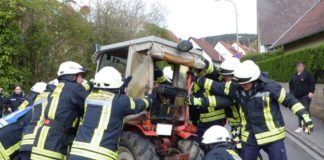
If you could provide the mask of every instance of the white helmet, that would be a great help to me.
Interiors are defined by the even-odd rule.
[[[215,125],[213,126],[212,126],[208,129],[205,132],[202,138],[202,143],[205,144],[211,144],[221,142],[226,142],[230,140],[230,135],[226,128],[221,126]]]
[[[173,71],[170,66],[168,66],[164,68],[163,71],[164,76],[170,80],[174,79],[173,78]]]
[[[45,91],[46,89],[47,84],[44,82],[38,82],[36,83],[35,83],[33,87],[32,86],[31,91],[38,93],[41,93]]]
[[[123,84],[122,77],[119,71],[117,70],[113,67],[108,66],[103,68],[98,72],[96,74],[94,80],[94,87],[96,88],[100,88],[115,89],[120,88]]]
[[[241,64],[238,58],[232,57],[225,59],[220,66],[220,73],[223,75],[234,75],[234,71],[238,68],[239,68],[240,64]]]
[[[58,77],[64,75],[71,75],[80,73],[84,73],[85,71],[85,69],[79,64],[75,62],[71,61],[66,61],[68,62],[63,62],[59,67],[59,69],[57,73]]]
[[[55,80],[50,81],[48,84],[52,85],[57,86],[59,82],[58,79],[53,79]]]
[[[238,68],[235,70],[234,75],[239,84],[243,84],[255,81],[256,80],[260,77],[261,73],[261,72],[259,68],[254,62],[250,60],[247,60],[243,62],[242,63],[239,68]]]

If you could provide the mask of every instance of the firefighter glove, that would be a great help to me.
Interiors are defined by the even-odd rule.
[[[186,98],[186,101],[188,105],[193,106],[201,106],[202,104],[201,98],[197,98],[192,96],[190,96]]]
[[[310,134],[313,130],[314,126],[313,125],[312,119],[310,118],[309,114],[303,114],[301,117],[303,121],[303,128],[305,128],[305,126],[308,130],[308,134]]]

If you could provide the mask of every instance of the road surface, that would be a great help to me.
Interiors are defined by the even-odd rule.
[[[288,159],[289,160],[315,160],[315,159],[301,148],[297,145],[291,140],[288,138],[286,138],[285,141],[286,148]],[[267,154],[262,151],[263,159],[265,160],[269,160]]]

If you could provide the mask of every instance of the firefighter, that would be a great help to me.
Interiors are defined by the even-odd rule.
[[[227,121],[231,127],[231,131],[232,137],[234,143],[238,144],[237,148],[238,147],[241,148],[239,141],[240,119],[238,111],[238,105],[234,100],[233,104],[235,104],[225,108],[226,116]],[[234,58],[229,58],[223,61],[221,65],[220,66],[220,74],[222,75],[224,82],[230,82],[232,81],[234,76],[234,72],[240,65],[241,64],[239,60],[238,59],[233,57]]]
[[[191,119],[196,120],[198,121],[196,122],[197,128],[197,141],[201,143],[201,138],[204,132],[210,127],[214,125],[219,125],[224,126],[226,122],[226,113],[224,108],[216,107],[216,102],[218,102],[217,99],[212,99],[215,100],[210,102],[208,107],[190,107],[190,112]],[[198,75],[200,76],[212,78],[214,80],[218,81],[222,79],[218,69],[212,63],[207,60],[204,60],[204,61],[206,65],[205,69],[201,70]],[[197,84],[194,84],[193,89],[194,87],[193,95],[199,97],[203,97],[203,96],[207,97],[211,95],[209,91],[205,90],[201,90],[197,88]],[[192,74],[191,73],[192,77],[196,75]]]
[[[285,130],[284,121],[280,109],[280,104],[291,109],[291,111],[303,120],[304,127],[308,129],[310,134],[313,129],[313,123],[308,113],[300,102],[294,97],[286,92],[285,89],[275,82],[266,78],[262,75],[258,66],[252,61],[249,60],[244,62],[240,66],[234,73],[235,78],[238,84],[232,83],[233,82],[222,83],[216,82],[209,79],[201,78],[197,80],[198,87],[208,90],[214,94],[228,96],[240,103],[239,112],[241,119],[241,139],[243,143],[243,150],[241,155],[243,159],[254,160],[257,158],[260,149],[264,150],[268,153],[269,159],[286,160],[287,158],[284,142],[285,134]]]
[[[202,138],[202,144],[206,145],[208,152],[204,158],[204,160],[242,160],[232,143],[230,141],[231,137],[227,130],[223,126],[219,126],[215,125],[206,130]]]
[[[120,88],[123,84],[122,77],[120,73],[113,67],[103,67],[95,76],[94,83],[94,88],[86,100],[85,105],[85,112],[83,121],[82,121],[78,130],[77,135],[73,143],[69,158],[71,160],[89,159],[112,160],[117,159],[118,155],[117,152],[119,139],[121,135],[123,127],[123,118],[128,115],[132,114],[136,114],[146,109],[151,106],[152,101],[150,98],[134,99],[124,94],[120,94]]]
[[[68,147],[74,138],[79,122],[80,118],[83,114],[84,110],[84,99],[88,96],[89,92],[82,86],[83,80],[83,74],[85,73],[85,69],[79,64],[72,61],[68,61],[61,64],[57,73],[59,82],[55,89],[49,96],[47,105],[45,109],[44,116],[43,125],[39,127],[35,137],[31,155],[31,159],[35,160],[44,159],[65,159],[68,151]]]
[[[33,104],[33,103],[35,96],[28,96],[28,99],[27,97],[28,102],[24,103],[19,106],[20,109],[19,109],[14,112],[13,112],[0,120],[1,125],[0,126],[0,159],[8,160],[11,159],[17,158],[18,153],[20,144],[21,142],[21,137],[23,133],[23,131],[29,122],[31,118],[32,112],[31,113],[32,107],[32,106],[27,107],[21,105],[29,104]],[[45,90],[46,84],[47,83],[42,82],[38,82],[31,88],[31,92],[27,95],[36,95],[43,92]]]
[[[47,86],[45,91],[37,96],[33,105],[32,113],[32,117],[31,120],[24,131],[23,137],[20,146],[20,153],[19,153],[21,160],[29,160],[30,158],[32,148],[37,130],[42,124],[44,118],[44,114],[45,108],[47,104],[47,100],[50,93],[54,90],[58,83],[58,79],[52,80],[54,81],[49,82]]]

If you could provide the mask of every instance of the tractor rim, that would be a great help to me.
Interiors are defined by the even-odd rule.
[[[119,147],[118,160],[135,160],[135,158],[132,152],[127,148],[123,146],[121,146]]]

